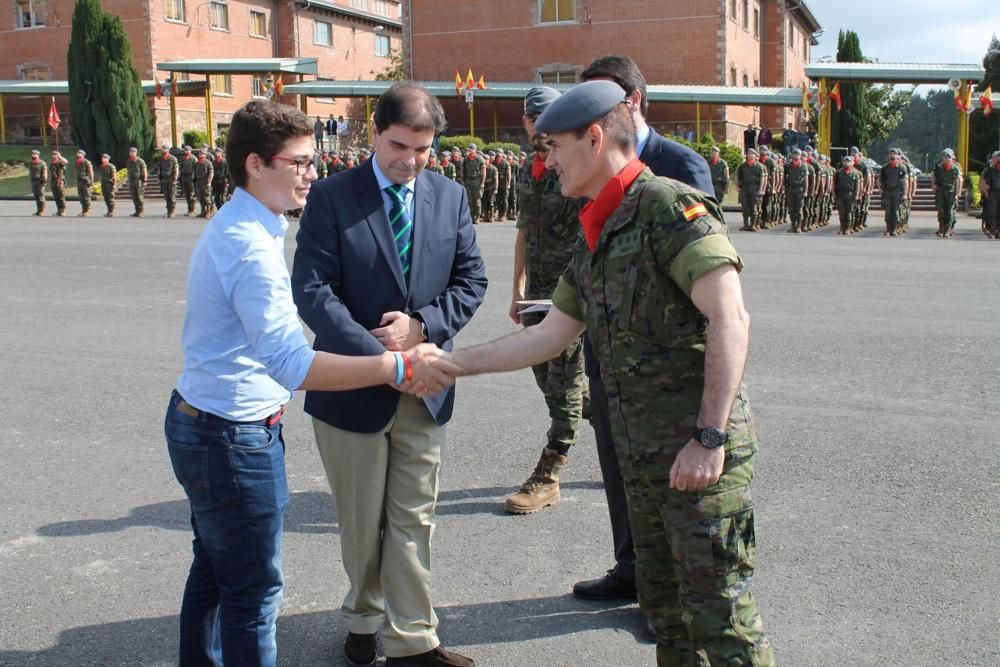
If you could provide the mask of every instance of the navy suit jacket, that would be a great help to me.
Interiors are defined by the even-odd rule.
[[[639,159],[647,165],[656,176],[664,176],[684,183],[701,191],[708,196],[714,199],[714,191],[707,161],[691,148],[663,137],[650,127],[650,135]]]
[[[301,317],[316,335],[314,349],[346,355],[377,355],[386,349],[368,330],[379,327],[383,312],[419,313],[426,326],[429,341],[450,350],[453,336],[466,325],[482,302],[487,282],[464,188],[443,176],[425,170],[418,175],[414,188],[413,242],[409,283],[405,282],[385,206],[370,160],[359,167],[346,170],[313,184],[299,229],[291,279],[294,299]],[[362,433],[375,433],[387,425],[398,407],[399,392],[386,385],[359,390],[335,392],[307,391],[305,412],[339,429]],[[451,419],[455,388],[422,399],[438,426]]]

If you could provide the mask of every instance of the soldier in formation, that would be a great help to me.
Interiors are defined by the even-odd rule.
[[[442,175],[454,181],[457,180],[457,172],[455,166],[451,161],[451,152],[442,152],[440,165]]]
[[[757,230],[763,230],[773,225],[774,193],[775,180],[774,179],[775,163],[769,151],[764,145],[758,148],[759,156],[759,163],[764,169],[764,180],[758,204],[759,210]]]
[[[962,192],[962,173],[961,168],[955,160],[955,154],[949,147],[943,151],[941,160],[935,167],[933,173],[933,188],[939,226],[936,236],[940,238],[947,238],[954,235],[955,216],[957,204]]]
[[[93,184],[95,175],[93,165],[86,157],[86,152],[81,149],[77,151],[76,158],[77,191],[81,207],[81,211],[78,217],[85,217],[89,216],[91,204],[91,188]]]
[[[56,204],[57,210],[55,216],[64,217],[66,206],[66,196],[65,192],[66,182],[66,169],[68,162],[59,151],[52,151],[49,172],[49,178],[51,191]]]
[[[487,153],[484,167],[485,171],[483,181],[482,200],[481,204],[482,212],[481,222],[494,222],[495,212],[494,208],[498,190],[498,170],[495,163],[495,154]]]
[[[40,216],[44,213],[46,205],[46,199],[45,190],[48,180],[48,169],[45,163],[40,157],[40,152],[37,150],[31,150],[32,157],[29,167],[29,176],[32,189],[32,193],[36,204],[36,212],[32,215]]]
[[[466,189],[472,220],[475,225],[482,219],[481,202],[486,174],[486,162],[478,153],[475,143],[470,143],[465,157],[462,161],[462,181]]]
[[[550,87],[540,86],[531,89],[525,97],[522,123],[535,150],[529,167],[522,171],[519,183],[521,210],[516,222],[517,234],[515,242],[513,286],[509,315],[514,322],[529,327],[541,323],[545,313],[520,314],[519,300],[549,299],[572,255],[580,229],[578,199],[563,196],[558,174],[544,165],[549,152],[545,136],[534,131],[534,121],[561,94]],[[570,448],[576,441],[583,408],[586,383],[583,371],[582,338],[577,338],[558,357],[532,367],[533,374],[547,406],[550,422],[545,444],[535,468],[517,492],[505,500],[505,511],[516,514],[532,513],[560,501],[559,478]]]
[[[229,198],[229,173],[223,150],[217,147],[214,152],[212,188],[213,206],[214,211],[220,209]]]
[[[431,149],[426,167],[425,169],[443,176],[445,171],[438,161],[436,154],[433,149]]]
[[[889,160],[881,169],[878,177],[886,228],[882,236],[898,236],[902,234],[900,219],[905,192],[908,184],[908,171],[905,164],[901,162],[898,150],[892,147],[889,151]]]
[[[714,145],[711,149],[711,153],[709,161],[709,167],[716,201],[721,204],[729,188],[730,176],[728,163],[720,157],[720,149]]]
[[[179,175],[179,179],[182,195],[187,204],[187,208],[186,217],[192,217],[195,213],[195,194],[194,173],[197,160],[192,154],[192,147],[185,145],[179,163],[180,170]]]
[[[129,157],[126,163],[126,167],[129,190],[134,206],[134,212],[129,217],[144,218],[144,192],[145,186],[148,176],[147,166],[144,160],[138,154],[138,149],[132,146],[129,150]]]
[[[102,195],[106,208],[106,212],[105,217],[113,217],[115,209],[115,203],[117,184],[117,169],[115,165],[110,162],[110,157],[107,153],[103,153],[101,158],[98,170],[100,176],[101,190]]]
[[[180,166],[177,158],[172,155],[168,146],[164,143],[161,147],[161,156],[154,167],[153,171],[158,177],[160,188],[166,203],[166,218],[175,218],[176,198],[176,185],[180,176]]]
[[[510,160],[505,152],[501,149],[495,161],[495,165],[497,169],[498,187],[498,193],[495,201],[497,222],[507,220],[509,197],[509,192],[512,186],[511,178],[512,170]]]
[[[854,162],[854,167],[858,172],[862,180],[861,190],[855,205],[851,227],[852,233],[857,233],[867,226],[867,219],[870,203],[870,197],[874,187],[874,172],[868,165],[864,154],[856,147],[851,147],[849,152]]]
[[[854,231],[852,225],[855,218],[855,205],[862,191],[863,184],[860,172],[854,168],[854,159],[848,155],[843,158],[842,169],[838,170],[835,179],[835,192],[840,225],[839,235],[851,235]]]
[[[197,150],[195,153],[196,162],[194,172],[195,193],[200,209],[198,217],[203,218],[207,218],[211,211],[212,201],[211,196],[214,171],[213,164],[204,150]]]
[[[760,210],[759,199],[765,187],[767,175],[766,169],[758,161],[758,153],[756,149],[751,148],[746,151],[746,160],[737,168],[736,181],[741,207],[743,223],[741,231],[757,231],[760,225]]]
[[[984,232],[989,239],[1000,239],[1000,149],[992,154],[990,161],[981,174],[980,187],[982,195],[983,209]]]
[[[790,150],[791,161],[784,166],[784,181],[786,193],[788,216],[790,220],[790,226],[789,233],[801,233],[803,224],[803,208],[804,200],[810,184],[810,169],[802,160],[802,151],[796,147]]]

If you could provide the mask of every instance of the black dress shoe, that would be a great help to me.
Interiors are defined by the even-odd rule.
[[[636,600],[637,595],[634,581],[623,580],[613,569],[608,571],[606,575],[597,579],[578,582],[573,586],[573,594],[578,597],[586,599],[597,600],[623,599]]]
[[[436,666],[447,667],[474,667],[475,663],[472,659],[453,652],[446,651],[441,645],[427,652],[416,655],[401,657],[386,657],[386,665],[394,665],[398,667],[432,667]]]
[[[344,651],[348,664],[356,667],[361,666],[366,667],[375,664],[377,659],[376,640],[375,634],[359,634],[349,633],[344,646]]]

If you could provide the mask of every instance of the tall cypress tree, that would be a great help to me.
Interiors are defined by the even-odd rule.
[[[77,0],[74,10],[70,45],[68,51],[68,77],[70,104],[72,112],[72,136],[76,144],[92,155],[107,152],[115,163],[124,164],[130,146],[137,146],[141,153],[147,153],[152,146],[154,136],[151,115],[142,87],[141,80],[133,64],[131,47],[120,18],[104,10],[98,0]]]
[[[831,126],[831,139],[834,146],[848,147],[852,146],[865,147],[871,139],[866,116],[865,89],[869,84],[841,83],[840,87],[843,105],[841,113],[837,111],[835,106],[832,111]],[[837,62],[852,62],[856,63],[867,62],[862,53],[858,36],[854,31],[841,31],[838,40]]]

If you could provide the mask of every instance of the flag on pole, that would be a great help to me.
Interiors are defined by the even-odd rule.
[[[468,71],[466,79],[466,83],[465,85],[467,89],[472,89],[476,87],[476,82],[472,72],[471,67]]]
[[[828,95],[829,99],[832,99],[836,104],[838,113],[842,110],[842,99],[840,87],[840,83],[839,82],[834,85],[834,87],[829,91]]]
[[[807,84],[806,82],[802,82],[802,107],[804,111],[808,111],[810,106],[810,96]]]
[[[274,86],[274,90],[275,96],[282,96],[284,88],[283,80],[279,77],[276,82]]]
[[[155,76],[155,86],[154,93],[155,99],[161,99],[163,91],[161,81]]]
[[[462,92],[463,83],[462,78],[458,70],[456,68],[455,75],[456,93],[459,97],[463,97]]]
[[[962,89],[962,85],[959,85],[955,91],[954,104],[957,110],[961,111],[965,111],[964,99],[961,93]]]
[[[992,91],[992,87],[990,84],[980,97],[980,104],[982,108],[984,116],[989,116],[993,109]]]
[[[61,123],[58,111],[56,106],[54,97],[53,96],[47,118],[47,124],[52,130],[56,130]]]
[[[477,84],[477,88],[480,89],[485,89],[488,87],[487,86],[485,82],[484,75],[481,75]]]
[[[171,92],[171,96],[176,97],[178,94],[178,87],[176,77],[172,76],[170,80],[171,82],[170,88]]]
[[[970,115],[973,111],[974,107],[972,92],[973,94],[972,86],[971,84],[966,87],[966,93],[965,97],[963,101],[963,106],[965,113]]]

